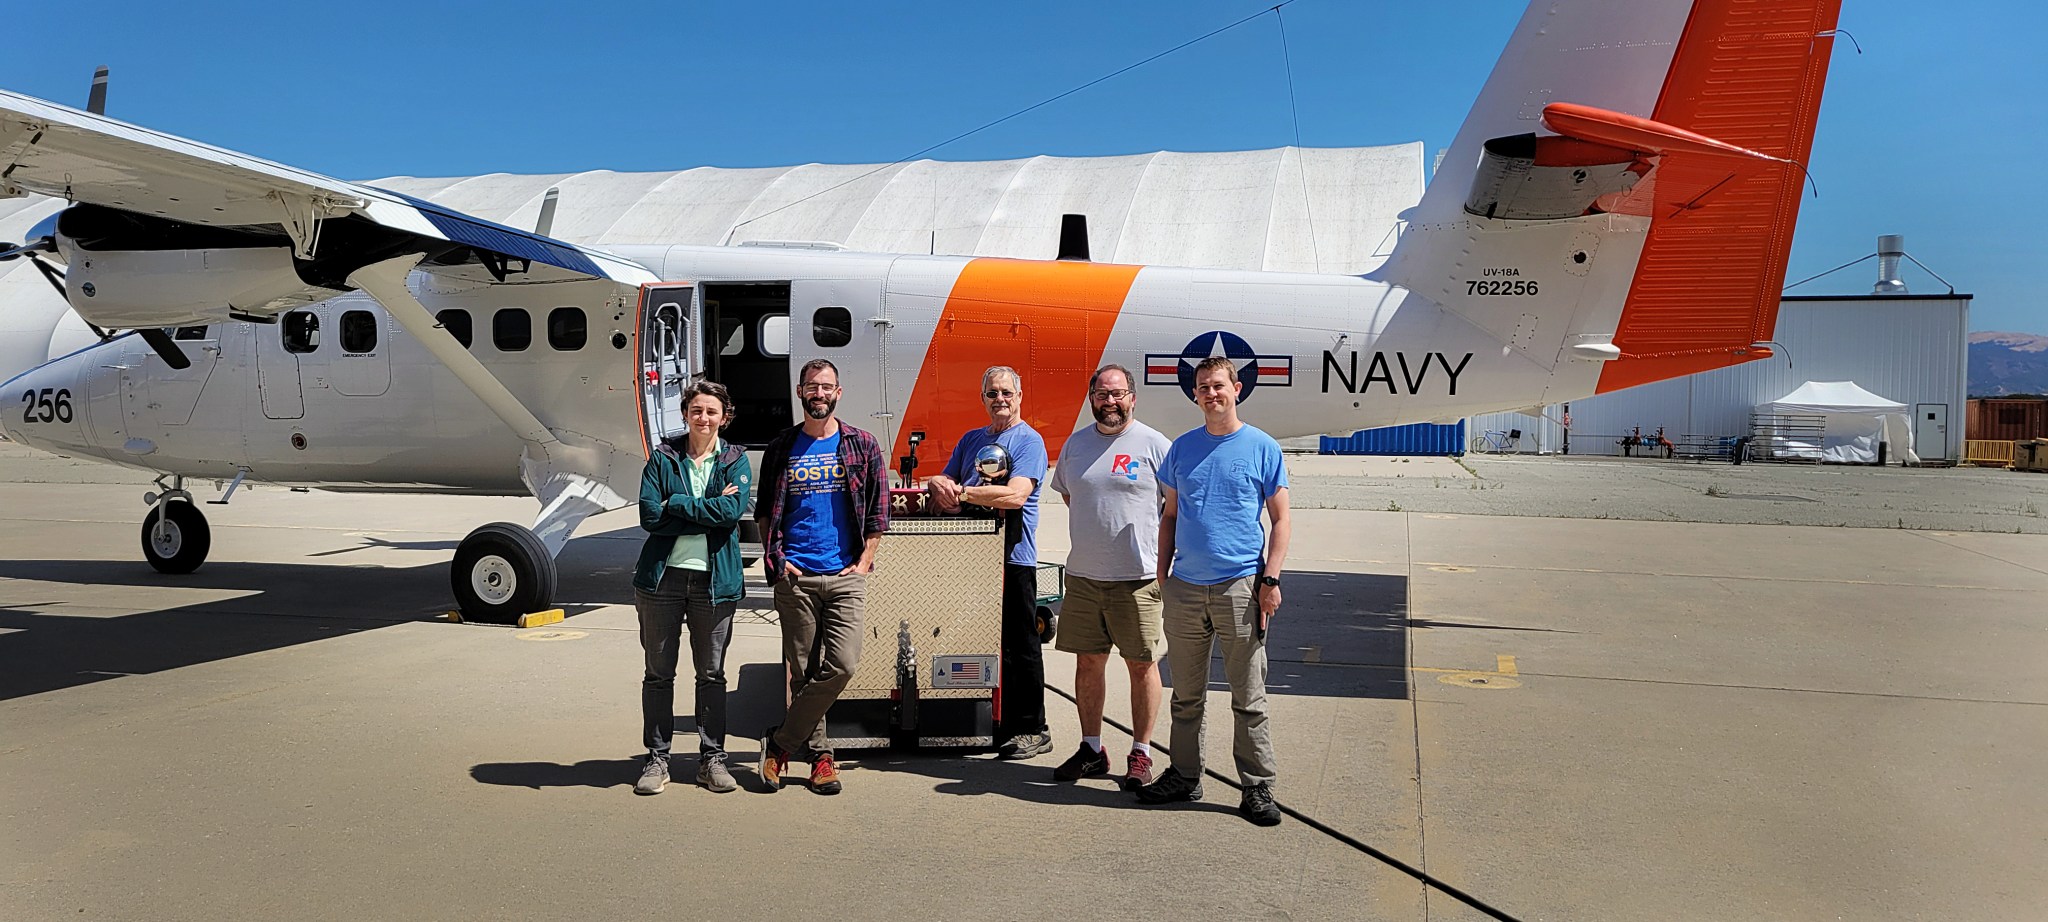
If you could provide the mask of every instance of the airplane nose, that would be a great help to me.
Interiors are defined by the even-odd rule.
[[[0,385],[0,428],[0,432],[11,441],[58,453],[91,452],[91,445],[86,432],[85,407],[87,397],[82,372],[92,359],[83,353],[75,353],[29,370]]]

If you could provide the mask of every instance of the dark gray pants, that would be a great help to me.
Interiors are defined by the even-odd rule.
[[[775,583],[775,598],[784,644],[785,665],[790,679],[791,698],[784,722],[774,736],[775,746],[798,757],[831,753],[824,718],[858,668],[861,654],[866,575],[787,575]]]
[[[725,759],[726,685],[724,665],[736,603],[713,603],[710,593],[710,575],[706,572],[669,566],[654,593],[635,589],[641,643],[645,656],[642,703],[646,745],[653,754],[668,756],[674,727],[674,687],[680,652],[681,629],[687,623],[695,673],[695,719],[698,729],[700,753],[704,759]]]

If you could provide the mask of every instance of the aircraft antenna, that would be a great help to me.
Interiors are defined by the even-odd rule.
[[[1306,152],[1302,144],[1291,57],[1281,7],[1284,3],[1270,9],[1275,15],[1282,46],[1283,57],[1288,83],[1290,110],[1292,116],[1297,162],[1301,185],[1306,223],[1310,238],[1314,271],[1322,271],[1317,240],[1314,229],[1312,204],[1306,180]]]
[[[1269,13],[1278,14],[1280,9],[1298,0],[1282,0],[1278,4],[1264,9],[1051,97],[998,118],[821,190],[735,224],[729,230],[722,244],[728,244],[739,228],[831,192],[922,156],[1082,91],[1250,22]]]

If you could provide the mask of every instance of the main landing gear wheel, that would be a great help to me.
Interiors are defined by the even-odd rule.
[[[548,608],[557,589],[557,571],[554,559],[540,539],[529,529],[515,524],[499,522],[479,526],[459,543],[451,568],[451,586],[465,621],[510,624],[520,616]]]
[[[194,571],[204,562],[210,549],[210,528],[203,514],[189,502],[164,499],[160,510],[152,510],[142,523],[141,542],[145,557],[153,568],[164,574],[186,574]]]

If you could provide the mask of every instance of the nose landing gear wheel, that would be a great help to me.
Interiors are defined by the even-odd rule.
[[[202,512],[188,502],[165,499],[161,511],[152,510],[142,523],[141,542],[144,555],[153,568],[164,574],[186,574],[194,571],[204,562],[210,549],[210,528]]]
[[[521,615],[548,608],[556,591],[558,577],[554,559],[537,536],[522,526],[503,522],[479,526],[460,542],[451,567],[451,586],[465,621],[512,624]]]

